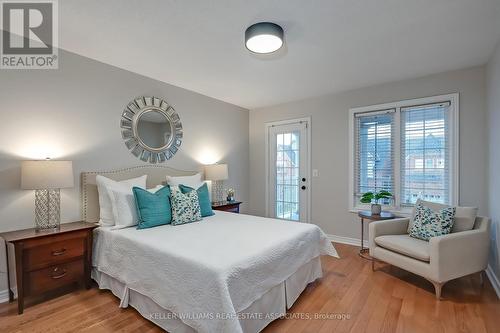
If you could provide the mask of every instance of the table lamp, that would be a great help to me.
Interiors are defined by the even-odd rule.
[[[35,225],[37,230],[55,228],[59,228],[60,224],[60,188],[70,188],[74,186],[73,170],[71,161],[55,161],[47,159],[38,161],[23,161],[21,167],[21,188],[26,189],[35,190]]]
[[[215,164],[211,165],[205,165],[205,179],[213,181],[212,192],[212,197],[213,201],[218,202],[223,200],[223,181],[228,179],[228,168],[227,164]]]

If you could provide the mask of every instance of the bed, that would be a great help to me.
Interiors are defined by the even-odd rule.
[[[165,225],[149,229],[138,230],[132,227],[118,230],[102,227],[96,229],[94,235],[93,267],[92,276],[101,289],[108,289],[119,298],[121,307],[132,306],[146,318],[169,332],[259,332],[272,321],[284,315],[295,302],[307,285],[322,276],[320,255],[338,256],[335,249],[324,233],[316,225],[217,211],[214,216],[205,217],[202,221],[178,226]],[[99,219],[99,211],[95,176],[101,174],[111,179],[120,180],[148,174],[148,188],[161,184],[167,175],[191,175],[195,173],[158,166],[145,166],[103,173],[82,173],[82,184],[83,216],[86,221],[95,222]]]

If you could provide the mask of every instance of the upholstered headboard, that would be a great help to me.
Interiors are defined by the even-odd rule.
[[[196,174],[199,171],[184,171],[157,165],[145,165],[112,171],[94,172],[82,172],[81,177],[81,190],[82,212],[82,219],[87,222],[98,222],[100,214],[99,209],[98,194],[96,182],[96,176],[101,175],[117,181],[138,177],[143,175],[147,175],[147,187],[150,188],[163,183],[166,181],[166,176],[187,176]]]

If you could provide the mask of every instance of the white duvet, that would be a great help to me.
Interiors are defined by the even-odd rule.
[[[217,211],[215,215],[194,223],[176,226],[169,225],[139,230],[132,228],[117,230],[98,228],[95,233],[93,264],[98,270],[117,279],[130,288],[152,299],[160,306],[176,314],[186,324],[200,332],[224,332],[233,333],[242,331],[236,313],[246,308],[270,289],[290,277],[298,268],[320,255],[338,256],[336,250],[318,226],[311,224],[285,221]]]

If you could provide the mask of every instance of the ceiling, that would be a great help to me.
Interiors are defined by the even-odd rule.
[[[387,82],[472,66],[486,63],[500,37],[500,0],[313,0],[125,0],[67,0],[59,1],[60,47],[91,58],[218,99],[251,109]],[[285,30],[286,47],[274,55],[260,56],[249,53],[244,46],[244,31],[251,24],[265,20],[280,24]]]

